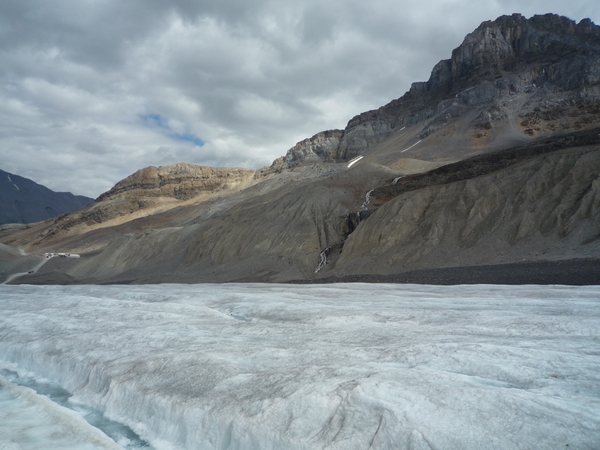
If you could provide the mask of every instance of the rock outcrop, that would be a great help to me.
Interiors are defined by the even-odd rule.
[[[451,59],[440,61],[433,69],[429,81],[414,83],[405,95],[376,110],[357,115],[348,123],[338,149],[338,159],[347,159],[362,153],[368,148],[380,142],[402,127],[415,125],[427,121],[431,123],[419,137],[425,137],[450,119],[464,114],[478,105],[493,106],[478,123],[484,128],[490,125],[491,116],[498,113],[498,107],[504,100],[511,101],[519,94],[536,94],[548,101],[555,96],[558,102],[582,102],[591,101],[596,105],[600,90],[600,28],[586,18],[577,24],[569,19],[551,14],[526,19],[519,14],[501,17],[494,21],[484,22],[453,51]]]
[[[235,188],[247,181],[254,175],[254,171],[249,169],[199,166],[186,163],[179,163],[174,165],[157,167],[151,166],[140,170],[116,184],[113,188],[100,196],[95,202],[102,202],[121,197],[132,198],[170,197],[179,200],[188,200],[204,192],[216,192]]]
[[[596,112],[592,117],[586,112],[599,109],[598,98],[600,94],[600,29],[587,18],[576,24],[570,19],[552,14],[537,16],[527,19],[518,13],[483,23],[452,52],[452,57],[435,65],[427,82],[414,82],[405,95],[376,110],[365,112],[351,119],[344,130],[325,131],[298,143],[269,167],[260,170],[257,175],[266,175],[298,166],[318,162],[344,161],[369,152],[374,147],[405,127],[422,126],[417,138],[424,139],[449,124],[452,120],[473,112],[478,107],[482,107],[470,121],[470,137],[486,141],[482,144],[490,147],[490,138],[495,137],[492,123],[499,129],[499,122],[510,120],[514,114],[523,118],[521,128],[531,139],[540,136],[527,122],[530,116],[543,110],[542,115],[552,115],[554,110],[576,106],[568,113],[578,124],[565,123],[565,130],[588,128],[598,117]],[[493,147],[508,148],[517,143],[514,138]],[[557,132],[562,130],[561,124],[555,124],[546,132]],[[578,120],[578,114],[588,115]],[[475,147],[480,148],[482,143],[474,143]],[[542,105],[536,102],[543,98]]]
[[[322,162],[335,162],[337,159],[338,147],[343,134],[343,130],[328,130],[316,134],[310,138],[305,139],[299,142],[293,147],[283,156],[275,160],[270,167],[266,167],[258,171],[261,176],[276,173],[293,168],[299,165],[304,165]]]
[[[136,213],[135,217],[152,212],[172,208],[183,202],[197,197],[203,194],[212,196],[238,189],[253,178],[255,170],[236,168],[226,168],[199,166],[185,163],[179,163],[174,165],[157,167],[151,166],[140,170],[121,181],[86,207],[70,215],[62,215],[55,219],[53,224],[37,238],[41,242],[46,238],[82,225],[91,226]]]

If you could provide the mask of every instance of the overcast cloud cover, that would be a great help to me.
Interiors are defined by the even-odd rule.
[[[326,129],[343,128],[354,115],[378,107],[403,94],[413,82],[427,80],[434,64],[447,57],[482,21],[517,12],[527,16],[550,12],[565,15],[577,21],[587,17],[600,24],[600,2],[596,0],[343,0],[170,0],[1,0],[0,5],[0,169],[30,178],[52,189],[96,197],[136,170],[151,165],[166,165],[183,161],[197,164],[257,168],[269,164],[298,141]]]

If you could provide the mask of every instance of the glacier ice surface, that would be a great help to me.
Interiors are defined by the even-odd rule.
[[[95,450],[99,449],[108,450],[117,450],[122,448],[96,428],[89,424],[78,414],[53,402],[46,397],[35,393],[32,389],[13,384],[4,377],[0,376],[0,450]]]
[[[73,394],[73,400],[103,412],[109,418],[126,424],[158,449],[431,449],[600,448],[600,286],[440,286],[349,284],[321,285],[205,284],[199,285],[107,286],[0,286],[0,360],[53,381]]]

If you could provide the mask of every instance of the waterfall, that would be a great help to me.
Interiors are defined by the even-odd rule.
[[[365,200],[362,205],[360,209],[365,210],[370,202],[371,198],[371,193],[375,190],[373,189],[372,189],[368,191],[365,196]]]
[[[318,273],[327,263],[327,253],[330,249],[332,247],[326,247],[320,254],[320,261],[317,267],[314,272],[314,273]]]

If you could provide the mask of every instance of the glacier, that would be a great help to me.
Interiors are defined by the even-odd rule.
[[[95,427],[90,426],[81,416],[70,410],[60,406],[45,397],[36,393],[31,389],[10,383],[6,378],[0,376],[0,450],[93,450],[97,449],[112,450],[118,450],[123,448]]]
[[[101,411],[107,418],[127,425],[155,449],[462,449],[517,449],[600,449],[600,286],[437,286],[351,283],[324,285],[228,284],[116,286],[0,286],[0,368],[33,374],[56,383],[73,395],[69,401]],[[20,398],[23,388],[0,378],[0,405],[39,398],[38,393]],[[69,428],[77,442],[89,442],[89,448],[112,448],[82,424]],[[0,426],[0,444],[7,431]]]

